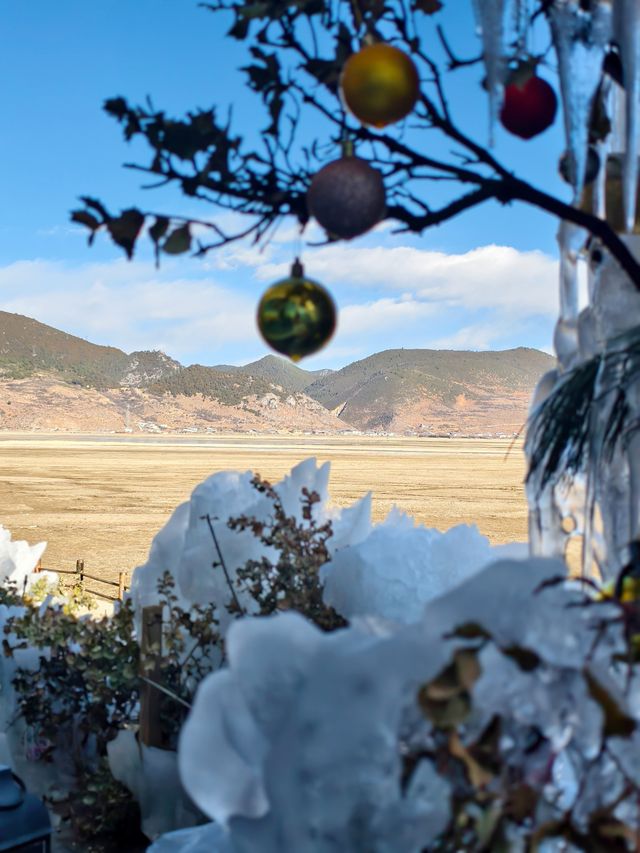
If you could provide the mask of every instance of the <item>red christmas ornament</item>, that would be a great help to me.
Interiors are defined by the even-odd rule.
[[[553,123],[556,115],[558,102],[554,90],[547,82],[536,75],[534,71],[523,72],[521,68],[514,72],[505,88],[503,105],[500,115],[501,124],[511,133],[524,139],[529,139],[543,132]]]

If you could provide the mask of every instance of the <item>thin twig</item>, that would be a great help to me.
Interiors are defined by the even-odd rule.
[[[140,675],[140,679],[149,684],[149,685],[163,693],[190,710],[193,706],[187,702],[175,693],[164,686],[150,679],[146,676]]]
[[[211,516],[207,514],[201,517],[201,520],[206,520],[218,555],[220,565],[222,569],[228,586],[235,604],[240,612],[244,615],[246,615],[246,609],[241,605],[234,587],[221,550],[219,544],[212,521]]]

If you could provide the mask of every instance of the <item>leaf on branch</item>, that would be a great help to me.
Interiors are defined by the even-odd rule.
[[[482,626],[478,623],[472,622],[468,622],[457,626],[454,630],[445,636],[446,639],[453,638],[486,640],[491,638],[491,634]]]
[[[414,0],[413,5],[414,10],[420,11],[428,15],[435,14],[443,8],[443,4],[438,0]]]
[[[191,245],[191,236],[189,226],[190,225],[186,224],[177,228],[168,236],[163,245],[162,248],[165,253],[173,255],[182,254],[188,251]]]
[[[156,218],[154,223],[149,230],[149,234],[152,240],[157,244],[167,231],[169,226],[169,218],[161,216]]]
[[[494,715],[477,740],[468,747],[470,755],[486,770],[494,775],[499,775],[502,763],[500,746],[502,735],[503,721],[499,715]]]
[[[351,32],[341,21],[336,40],[336,51],[334,59],[311,58],[303,66],[306,71],[320,83],[335,94],[338,90],[340,76],[345,63],[351,54]]]
[[[85,210],[78,209],[71,212],[71,221],[76,222],[87,227],[90,231],[88,239],[88,244],[91,246],[94,240],[96,232],[100,227],[102,223],[92,214]]]
[[[518,824],[522,824],[526,821],[533,819],[540,797],[539,792],[529,785],[523,782],[517,785],[508,792],[505,804],[505,812],[512,820]]]
[[[418,702],[427,717],[436,728],[451,729],[465,721],[471,709],[470,693],[475,682],[480,676],[481,672],[475,649],[458,649],[454,654],[452,663],[440,672],[438,676],[421,688],[418,695]]]
[[[116,98],[106,99],[103,105],[103,109],[109,114],[120,120],[124,119],[129,114],[129,108],[126,100],[122,97],[114,97]]]
[[[284,95],[288,89],[281,79],[279,58],[273,53],[267,53],[258,47],[252,47],[251,55],[261,63],[243,67],[242,71],[246,72],[249,78],[249,85],[252,90],[259,93],[268,109],[271,117],[271,123],[265,132],[277,138],[279,129],[279,120],[284,104]]]
[[[213,121],[213,112],[206,114],[199,114],[190,118],[191,122],[175,121],[168,120],[163,124],[162,145],[166,150],[184,160],[190,160],[200,151],[204,150],[214,141],[218,134],[217,129]]]
[[[94,231],[101,225],[100,221],[92,214],[85,210],[76,210],[71,212],[71,221],[84,225]]]
[[[134,249],[136,240],[144,223],[144,215],[138,210],[133,207],[122,212],[119,217],[110,219],[106,222],[106,226],[114,242],[118,245],[123,248],[129,259],[133,257]]]
[[[236,17],[234,23],[229,31],[228,35],[239,40],[244,40],[248,35],[251,22],[258,20],[267,20],[267,25],[272,21],[278,21],[289,12],[290,7],[296,7],[299,12],[310,17],[315,14],[322,14],[325,10],[325,0],[275,0],[254,0],[254,2],[242,3],[232,6]],[[219,11],[219,7],[204,2],[201,6],[213,12]]]
[[[149,229],[149,235],[154,244],[156,267],[159,267],[159,259],[160,249],[159,242],[166,233],[169,227],[170,222],[168,217],[160,216],[155,219],[155,221]]]
[[[126,100],[120,97],[105,100],[103,108],[106,112],[124,125],[124,134],[126,140],[130,140],[133,136],[141,131],[141,127],[140,118],[136,111],[130,108]]]
[[[105,224],[111,217],[106,209],[99,200],[86,196],[81,196],[80,199],[87,207],[96,211],[101,217]]]
[[[453,732],[450,737],[449,744],[449,750],[450,754],[461,761],[465,766],[469,780],[475,789],[480,789],[485,787],[493,780],[493,774],[488,771],[477,762],[462,742],[457,732]]]
[[[530,672],[536,669],[540,664],[540,657],[532,650],[522,646],[513,645],[508,647],[501,648],[502,653],[513,660],[518,666],[522,670],[526,672]]]

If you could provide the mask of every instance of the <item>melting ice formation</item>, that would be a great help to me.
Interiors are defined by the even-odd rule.
[[[12,682],[18,668],[36,671],[42,654],[48,654],[46,650],[29,647],[25,648],[14,648],[13,656],[0,655],[0,763],[10,762],[22,778],[35,787],[45,773],[26,759],[24,746],[25,730],[24,721],[16,720],[17,696]],[[33,572],[47,545],[45,541],[32,546],[25,541],[13,541],[9,530],[0,525],[0,587],[15,586],[18,592],[27,591],[34,582],[43,579],[50,583],[57,583],[58,575],[53,572]],[[0,604],[0,637],[5,637],[4,628],[9,619],[23,615],[25,610],[23,606]],[[17,646],[17,638],[10,633],[6,638],[13,647]]]
[[[481,675],[473,690],[473,711],[462,735],[472,743],[497,712],[504,718],[501,749],[506,760],[522,770],[524,780],[539,778],[545,767],[553,766],[553,779],[545,788],[543,810],[548,818],[571,806],[579,822],[623,784],[620,766],[636,779],[640,765],[640,739],[608,739],[613,758],[601,752],[604,714],[586,686],[584,667],[611,691],[617,690],[605,668],[613,652],[620,649],[619,628],[611,626],[592,655],[593,637],[603,611],[576,607],[580,593],[568,587],[539,589],[541,583],[563,571],[561,562],[539,559],[502,560],[487,566],[428,604],[419,622],[403,626],[360,620],[348,628],[325,635],[295,612],[234,622],[227,635],[228,666],[204,679],[180,740],[179,764],[184,787],[213,824],[169,834],[155,841],[152,853],[280,853],[288,849],[300,853],[420,853],[446,826],[450,816],[448,783],[429,760],[422,760],[407,789],[401,786],[401,749],[421,743],[429,734],[429,723],[415,710],[418,687],[442,671],[460,640],[450,637],[453,627],[473,621],[482,625],[497,641],[480,652]],[[542,663],[528,672],[495,648],[534,648]],[[618,697],[621,707],[640,718],[640,686],[634,685],[630,704]],[[529,734],[533,726],[544,735],[546,747],[531,751]],[[577,777],[590,766],[591,783],[578,786]]]
[[[328,504],[329,463],[317,467],[315,459],[308,459],[295,467],[275,488],[287,513],[301,519],[301,489],[317,491],[322,501],[314,507],[316,521],[332,520],[333,535],[328,541],[332,561],[324,567],[325,600],[347,618],[366,616],[406,623],[418,620],[426,603],[501,555],[527,554],[526,544],[492,547],[476,526],[459,525],[444,533],[415,524],[411,518],[394,509],[385,521],[374,526],[371,521],[371,495],[367,495],[347,509],[332,509]],[[232,621],[225,608],[231,595],[222,569],[211,564],[220,560],[209,525],[210,521],[230,578],[250,559],[259,559],[264,555],[274,557],[250,532],[231,531],[226,524],[229,517],[243,515],[268,518],[272,503],[251,485],[251,473],[225,472],[212,475],[195,489],[189,501],[179,506],[152,543],[147,562],[134,571],[131,593],[135,611],[158,601],[157,581],[167,569],[174,576],[183,604],[216,602],[223,631]],[[256,603],[245,591],[237,590],[242,605],[250,614]]]
[[[34,581],[43,578],[50,582],[56,582],[58,576],[52,572],[33,573],[46,548],[46,541],[31,546],[25,541],[12,539],[10,531],[0,524],[0,587],[14,585],[18,593],[27,590]],[[4,656],[0,660],[0,734],[4,732],[15,709],[15,697],[13,687],[11,682],[17,666],[25,668],[38,668],[38,650],[30,649],[17,649],[12,659]],[[3,631],[5,622],[13,616],[20,615],[25,611],[23,607],[0,605],[0,636],[4,636]]]
[[[8,583],[14,583],[20,593],[31,582],[33,572],[46,548],[46,542],[31,546],[25,541],[13,541],[9,530],[0,525],[0,585],[4,586]]]

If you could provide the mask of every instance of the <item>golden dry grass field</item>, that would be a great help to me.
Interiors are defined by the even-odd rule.
[[[209,474],[226,469],[253,470],[272,480],[278,479],[296,463],[310,456],[332,461],[330,489],[334,504],[345,506],[372,489],[374,520],[382,520],[394,503],[426,525],[445,529],[460,522],[475,522],[493,543],[526,539],[526,507],[522,484],[525,469],[521,443],[509,450],[509,440],[396,438],[390,437],[251,436],[144,438],[106,436],[38,436],[0,433],[0,521],[14,536],[34,543],[43,540],[49,542],[43,562],[46,568],[72,568],[77,558],[85,559],[85,571],[110,578],[143,562],[151,540],[177,504],[187,499],[192,489]]]

